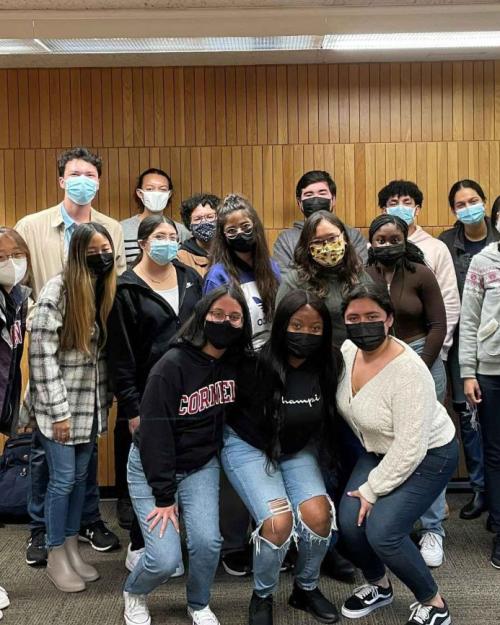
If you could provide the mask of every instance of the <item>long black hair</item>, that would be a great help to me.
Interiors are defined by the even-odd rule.
[[[253,253],[253,269],[255,276],[255,282],[261,298],[263,311],[267,319],[271,319],[273,315],[276,295],[279,283],[273,270],[267,244],[263,225],[256,211],[247,198],[237,194],[230,194],[223,199],[217,210],[217,229],[210,255],[210,267],[217,263],[221,263],[230,276],[232,282],[239,285],[240,279],[240,273],[235,261],[236,255],[228,245],[224,232],[224,228],[229,215],[236,211],[243,211],[252,223],[255,240],[255,245]]]
[[[207,339],[205,331],[205,322],[207,314],[217,300],[226,295],[236,300],[242,309],[243,317],[243,321],[242,332],[239,341],[228,349],[226,353],[242,353],[246,351],[250,352],[252,343],[252,331],[250,315],[243,292],[238,286],[230,284],[231,285],[223,285],[211,291],[196,303],[192,314],[179,331],[173,342],[187,343],[199,349],[200,349],[207,343]]]
[[[406,250],[402,259],[398,260],[395,266],[395,270],[401,269],[405,269],[414,274],[415,268],[414,263],[419,264],[426,265],[424,254],[415,244],[408,240],[408,225],[405,221],[398,217],[384,213],[376,217],[372,222],[369,229],[369,241],[371,245],[376,233],[380,228],[388,224],[393,224],[403,234]],[[368,251],[368,265],[376,265],[376,259],[371,246]]]
[[[337,449],[338,439],[339,417],[336,405],[336,393],[337,383],[343,371],[343,360],[339,349],[333,344],[331,317],[323,300],[313,293],[300,289],[291,291],[281,300],[276,309],[271,331],[270,337],[259,354],[257,365],[258,379],[264,381],[269,394],[264,403],[264,410],[266,419],[270,426],[271,434],[266,447],[266,454],[272,465],[276,463],[279,453],[279,438],[284,420],[284,412],[282,400],[285,393],[288,364],[287,331],[290,319],[295,312],[304,306],[309,305],[317,311],[323,322],[323,340],[321,346],[312,359],[318,370],[325,416],[321,430],[318,434],[318,438],[321,442],[322,459],[326,462],[332,458],[338,458]]]
[[[294,253],[294,263],[300,285],[323,298],[328,295],[333,274],[348,287],[352,287],[358,283],[362,268],[355,250],[351,242],[345,226],[337,216],[328,211],[321,210],[315,212],[306,219]],[[343,234],[345,241],[345,254],[341,262],[335,267],[331,268],[322,266],[314,261],[311,256],[309,247],[315,236],[317,228],[321,221],[325,221],[337,227]]]

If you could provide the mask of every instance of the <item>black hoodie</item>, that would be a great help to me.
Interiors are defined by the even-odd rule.
[[[118,401],[118,419],[133,418],[139,415],[139,406],[149,372],[153,366],[167,350],[169,343],[181,326],[190,316],[196,303],[201,297],[201,281],[198,273],[175,260],[173,264],[176,270],[179,295],[179,312],[177,316],[170,305],[133,271],[128,269],[118,280],[116,298],[108,320],[108,367],[114,393]]]
[[[140,407],[140,426],[134,433],[134,443],[139,447],[143,469],[158,507],[170,506],[175,502],[176,484],[176,473],[200,468],[216,455],[222,444],[223,425],[226,405],[235,402],[235,362],[231,357],[214,358],[187,343],[179,343],[171,348],[154,366],[149,376]]]

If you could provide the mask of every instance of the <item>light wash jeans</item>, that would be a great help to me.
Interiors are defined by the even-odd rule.
[[[420,521],[421,526],[420,533],[423,534],[429,532],[445,537],[445,533],[443,523],[445,517],[446,499],[446,487],[439,495],[426,512],[421,516]],[[440,355],[429,370],[434,380],[437,398],[440,403],[444,404],[446,395],[447,385],[446,369]],[[425,341],[425,337],[409,343],[413,350],[420,355],[424,349]]]
[[[75,536],[79,533],[85,499],[89,466],[95,446],[97,431],[97,419],[94,419],[90,442],[75,445],[63,444],[47,438],[39,431],[39,441],[45,452],[48,468],[48,482],[46,490],[44,507],[47,541],[48,548],[61,546],[67,537]]]
[[[177,474],[177,490],[176,499],[185,525],[189,558],[189,570],[187,582],[187,600],[189,607],[195,610],[201,610],[209,604],[211,588],[218,564],[222,540],[219,529],[219,489],[220,469],[219,460],[215,457],[198,470]],[[130,496],[134,510],[140,523],[145,542],[145,550],[133,570],[125,581],[124,590],[134,594],[148,594],[173,575],[181,558],[181,548],[180,537],[170,521],[161,539],[159,523],[151,533],[146,518],[156,505],[154,497],[143,470],[139,449],[132,443],[128,459],[127,476]]]
[[[321,563],[328,549],[331,536],[323,537],[316,534],[302,521],[299,505],[313,497],[325,496],[330,503],[332,512],[331,529],[336,529],[335,510],[326,490],[313,446],[308,446],[296,454],[280,456],[276,469],[267,466],[267,458],[265,453],[242,440],[230,427],[226,426],[224,436],[224,446],[221,453],[222,464],[228,478],[250,512],[257,526],[252,535],[254,546],[253,572],[255,592],[262,597],[270,596],[276,589],[279,578],[279,572],[292,538],[297,541],[298,557],[295,569],[295,580],[298,586],[305,590],[314,590],[318,585]],[[259,535],[263,522],[277,514],[290,511],[294,516],[294,523],[291,534],[283,545],[277,546]],[[273,512],[270,503],[276,500],[282,500],[280,507]]]

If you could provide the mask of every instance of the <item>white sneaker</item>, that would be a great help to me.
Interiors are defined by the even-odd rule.
[[[138,561],[145,550],[144,548],[132,551],[131,548],[131,544],[128,545],[126,560],[125,565],[126,569],[131,572],[133,571]]]
[[[139,559],[145,550],[144,548],[137,550],[131,551],[131,545],[129,544],[125,563],[125,567],[131,572],[132,572],[136,565]],[[180,577],[184,575],[185,571],[182,559],[181,559],[174,573],[171,577]]]
[[[0,586],[0,609],[4,609],[10,606],[10,601],[8,595],[6,591],[3,587]]]
[[[192,620],[193,625],[220,625],[219,621],[208,605],[206,607],[200,610],[194,610],[188,606],[187,611],[189,616]]]
[[[420,552],[425,562],[428,567],[437,567],[441,566],[444,560],[443,540],[442,536],[433,532],[425,532],[419,542],[420,548]]]
[[[125,605],[124,614],[124,618],[126,625],[151,625],[151,619],[146,602],[146,596],[144,595],[129,593],[124,590],[123,594]]]

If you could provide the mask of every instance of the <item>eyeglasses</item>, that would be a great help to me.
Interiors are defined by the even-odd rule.
[[[166,241],[177,242],[178,240],[178,235],[174,234],[170,234],[172,235],[162,235],[154,236],[149,239],[151,241]]]
[[[198,224],[204,222],[215,222],[217,218],[216,214],[212,215],[198,216],[192,219],[191,223]]]
[[[342,239],[342,234],[338,234],[340,235],[333,235],[325,239],[321,240],[312,240],[309,245],[309,249],[320,249],[326,245],[326,244],[335,243]]]
[[[23,252],[18,252],[8,255],[1,255],[0,253],[0,262],[4,262],[10,259],[14,259],[18,260],[26,258],[26,254]]]
[[[229,239],[233,239],[237,237],[239,233],[246,234],[251,234],[253,231],[253,223],[243,223],[239,228],[231,227],[224,230],[225,236]]]
[[[234,313],[227,314],[221,309],[213,309],[208,312],[212,319],[216,323],[223,323],[227,318],[232,326],[238,327],[242,325],[243,317],[241,313],[234,312]]]

